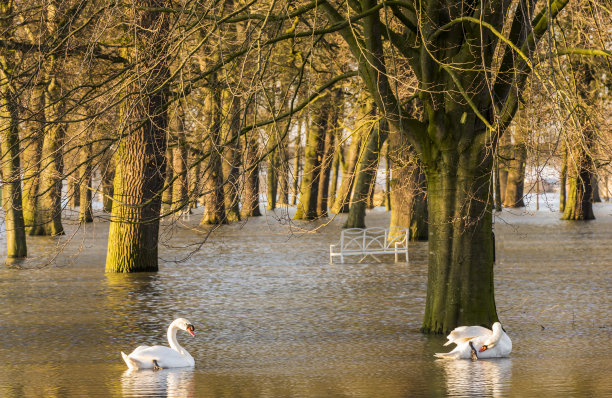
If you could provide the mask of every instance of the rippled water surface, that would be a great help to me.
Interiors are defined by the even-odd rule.
[[[410,264],[392,262],[393,257],[348,264],[328,264],[329,244],[338,239],[342,217],[315,232],[307,233],[301,228],[314,229],[314,224],[288,223],[284,212],[220,228],[195,252],[207,235],[195,231],[198,215],[176,227],[164,229],[160,271],[154,274],[110,275],[103,273],[108,225],[102,219],[80,231],[74,222],[66,221],[68,235],[60,239],[30,238],[27,269],[0,268],[0,397],[138,396],[223,397],[351,396],[356,397],[459,396],[612,396],[612,204],[596,205],[597,221],[576,223],[559,221],[559,214],[541,210],[536,214],[504,211],[495,228],[497,237],[496,294],[499,316],[515,347],[510,359],[471,361],[436,361],[432,353],[443,350],[443,336],[424,336],[418,332],[424,307],[426,276],[426,242],[410,246]],[[165,343],[165,330],[172,318],[184,316],[197,326],[195,339],[181,332],[178,339],[196,360],[195,370],[127,371],[119,351],[129,352],[140,344]],[[376,209],[366,219],[368,226],[387,226],[389,215]],[[0,256],[5,257],[5,243],[2,231]],[[56,247],[63,247],[63,253],[53,258]]]

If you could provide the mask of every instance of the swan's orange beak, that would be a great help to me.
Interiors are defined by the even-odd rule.
[[[483,345],[480,349],[479,352],[482,352],[488,349],[487,345]]]
[[[195,329],[193,325],[188,325],[186,331],[194,337],[195,337],[194,329]]]

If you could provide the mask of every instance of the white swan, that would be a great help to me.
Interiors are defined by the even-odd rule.
[[[453,350],[447,353],[436,353],[435,357],[446,359],[475,359],[505,357],[509,355],[512,350],[512,343],[508,335],[504,332],[500,323],[496,321],[492,327],[492,331],[486,328],[479,326],[463,326],[455,328],[448,336],[448,341],[443,345],[446,346],[452,343],[457,345]]]
[[[178,318],[171,323],[167,332],[167,336],[170,347],[157,345],[153,346],[140,346],[127,356],[123,351],[121,354],[129,369],[160,369],[169,368],[194,367],[194,359],[188,352],[179,345],[176,339],[176,334],[179,329],[183,330],[194,336],[194,326],[187,320],[183,318]]]

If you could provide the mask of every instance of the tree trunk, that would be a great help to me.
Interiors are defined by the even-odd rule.
[[[599,187],[598,176],[596,173],[592,173],[591,176],[591,182],[593,194],[593,197],[592,202],[595,203],[601,203],[602,201],[599,192]]]
[[[385,187],[384,191],[383,204],[385,207],[386,211],[391,211],[392,207],[391,202],[391,163],[389,154],[390,150],[390,140],[387,140],[387,144],[385,148]]]
[[[92,204],[92,167],[91,163],[92,143],[83,146],[81,153],[81,163],[84,163],[80,166],[79,187],[79,196],[80,200],[79,205],[79,223],[88,223],[93,221]]]
[[[26,231],[31,235],[35,234],[38,221],[38,204],[39,198],[38,194],[40,182],[40,175],[45,119],[44,109],[45,105],[44,86],[40,83],[34,86],[31,91],[30,106],[31,111],[27,116],[28,120],[25,124],[26,128],[25,135],[22,140],[25,144],[22,157],[23,161],[23,189],[22,194],[23,214]]]
[[[429,163],[426,169],[427,178],[429,218],[429,265],[427,295],[424,321],[421,331],[429,333],[447,333],[458,325],[489,325],[498,320],[494,301],[492,223],[490,193],[491,157],[487,154],[471,158],[466,154],[458,154],[454,148],[447,148],[448,152]]]
[[[38,193],[37,225],[31,231],[31,235],[63,235],[64,231],[61,219],[62,209],[62,196],[63,162],[62,150],[65,133],[65,126],[60,120],[64,118],[62,91],[55,75],[55,63],[52,58],[47,66],[45,102],[45,119],[47,124],[44,135],[42,151],[41,168],[41,174]]]
[[[565,208],[566,200],[566,195],[567,173],[567,149],[564,145],[563,152],[562,161],[560,175],[560,206],[559,211],[563,213]]]
[[[14,61],[16,61],[15,52],[0,47],[0,78],[3,82],[0,86],[0,174],[2,194],[0,200],[3,207],[8,259],[22,258],[27,256],[26,233],[22,207],[22,196],[20,166],[19,111],[16,92],[13,83]],[[4,1],[0,5],[0,38],[4,39],[11,35],[13,28],[13,3]]]
[[[335,213],[348,213],[350,206],[350,196],[352,191],[355,178],[355,172],[361,149],[363,137],[363,130],[361,129],[353,133],[346,158],[346,169],[343,173],[342,180],[332,211]]]
[[[376,177],[379,156],[383,144],[387,137],[388,133],[387,125],[385,119],[382,119],[375,128],[372,128],[360,162],[348,216],[343,228],[365,228],[365,215],[367,202],[370,192],[371,186]]]
[[[327,204],[328,208],[332,207],[336,199],[337,185],[340,171],[341,163],[342,152],[343,148],[340,144],[336,149],[334,156],[331,173],[331,181],[329,191],[328,203]]]
[[[164,185],[164,177],[166,166],[166,134],[168,123],[168,116],[165,108],[168,98],[168,87],[164,84],[169,76],[169,71],[164,61],[158,58],[164,47],[168,30],[168,14],[154,10],[155,8],[167,5],[165,1],[151,0],[137,4],[143,7],[151,7],[151,10],[132,11],[133,36],[136,42],[128,55],[132,62],[137,59],[142,66],[143,74],[136,85],[128,88],[129,92],[140,92],[139,96],[125,99],[123,113],[128,120],[124,127],[131,133],[125,135],[119,143],[114,184],[114,203],[111,215],[106,263],[106,272],[138,272],[158,270],[158,254],[159,222],[161,203],[160,193]],[[134,4],[126,10],[136,10]]]
[[[164,190],[162,194],[162,211],[166,216],[172,207],[173,199],[172,195],[173,191],[172,183],[171,182],[174,176],[173,148],[172,147],[177,145],[176,140],[172,139],[168,133],[167,135],[167,145],[165,153],[166,160],[165,161],[166,168],[165,171]]]
[[[103,207],[103,211],[108,213],[112,213],[113,202],[112,198],[114,189],[113,184],[115,172],[114,160],[111,158],[105,168],[101,172],[101,181],[103,197],[102,199]]]
[[[506,184],[506,191],[504,199],[504,207],[515,208],[525,207],[524,200],[524,185],[525,173],[526,151],[525,143],[518,143],[514,145],[514,156],[510,163]]]
[[[243,204],[241,214],[244,217],[250,217],[261,216],[259,205],[259,158],[258,139],[256,130],[253,130],[246,134],[244,139],[245,155],[243,178],[244,191],[243,198]]]
[[[300,117],[298,123],[295,141],[294,142],[294,156],[293,179],[293,186],[291,198],[291,205],[296,205],[298,197],[299,189],[299,180],[301,172],[301,156],[302,152],[301,145],[301,135],[303,124],[303,117]]]
[[[227,136],[230,141],[226,147],[224,167],[226,167],[225,175],[227,175],[227,182],[225,186],[225,194],[227,218],[229,222],[240,221],[240,192],[239,188],[240,178],[240,126],[241,122],[240,118],[241,104],[240,97],[234,95],[231,99],[230,114],[230,124]]]
[[[500,212],[502,211],[501,185],[500,180],[499,157],[499,156],[495,157],[493,174],[494,182],[494,197],[495,211]]]
[[[189,211],[188,184],[188,176],[187,161],[188,153],[185,128],[185,116],[182,104],[178,104],[177,109],[173,118],[173,124],[171,127],[171,133],[176,134],[175,145],[172,149],[172,153],[173,171],[175,179],[172,184],[172,202],[171,209],[173,213],[184,211]]]
[[[331,169],[335,153],[335,125],[337,121],[331,117],[325,132],[323,154],[320,169],[320,174],[317,198],[317,217],[326,217],[328,212],[328,207],[329,190]]]
[[[391,209],[390,227],[399,226],[410,229],[410,240],[428,240],[428,220],[426,180],[422,164],[415,153],[401,135],[393,131],[390,135],[390,155],[393,166],[393,177],[390,183]]]
[[[274,210],[276,207],[276,201],[278,186],[279,151],[277,137],[274,126],[269,128],[267,150],[268,150],[266,178],[267,184],[267,195],[266,210]]]
[[[299,201],[294,219],[298,220],[300,219],[311,220],[317,218],[317,203],[319,188],[319,183],[321,176],[321,163],[323,156],[325,140],[325,134],[327,130],[329,106],[320,106],[315,110],[316,114],[311,118],[312,122],[309,129],[305,151],[303,173],[302,177]]]

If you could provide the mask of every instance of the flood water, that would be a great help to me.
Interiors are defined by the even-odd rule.
[[[476,396],[540,397],[559,396],[612,396],[612,204],[595,205],[597,220],[589,222],[565,222],[547,209],[534,213],[504,211],[496,220],[497,262],[495,267],[496,299],[499,316],[514,345],[510,359],[438,361],[432,353],[446,350],[444,337],[419,334],[425,300],[427,243],[416,243],[410,246],[410,263],[393,263],[393,256],[380,258],[381,264],[369,258],[361,263],[328,264],[329,245],[339,238],[342,216],[315,232],[308,232],[316,224],[288,222],[286,210],[218,229],[195,251],[207,235],[195,230],[200,213],[163,231],[159,273],[109,276],[104,270],[108,224],[101,219],[81,230],[74,221],[66,220],[67,236],[60,239],[29,238],[30,258],[23,269],[0,267],[0,397],[158,397],[361,397]],[[179,332],[179,342],[196,358],[194,369],[128,372],[119,352],[130,352],[140,344],[167,344],[165,333],[168,324],[178,316],[187,318],[196,326],[196,338]],[[368,213],[367,226],[387,226],[389,214],[377,209]],[[0,258],[5,256],[4,231],[0,240]],[[57,247],[64,250],[54,258]]]

